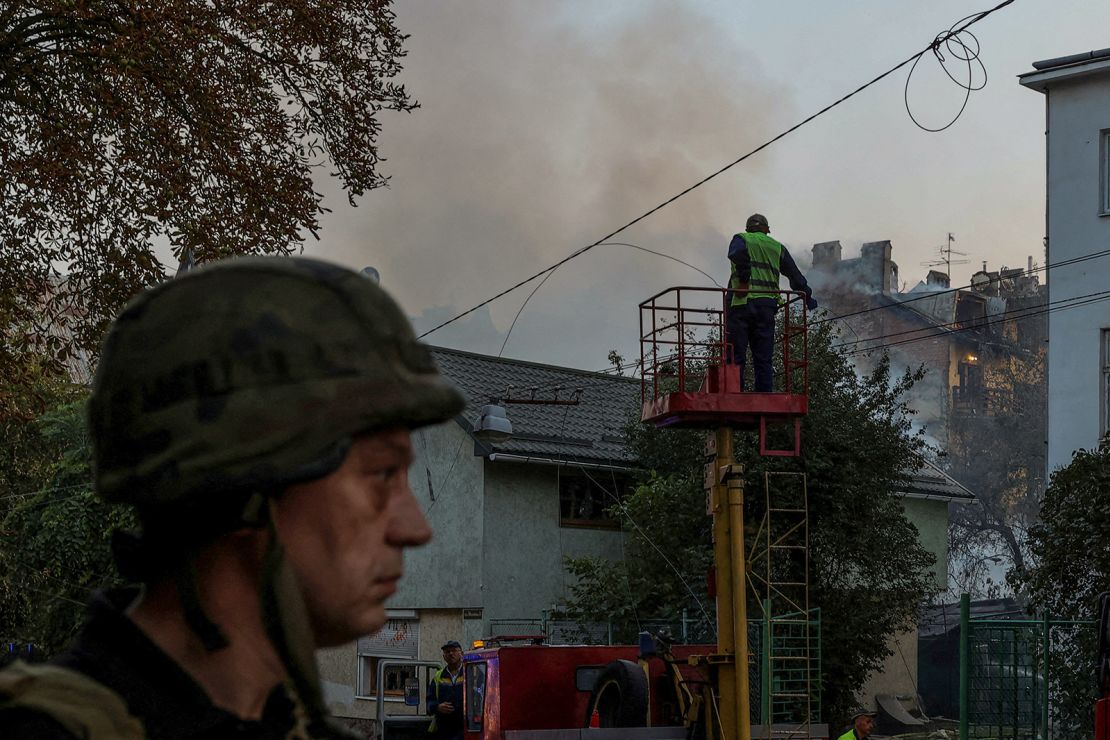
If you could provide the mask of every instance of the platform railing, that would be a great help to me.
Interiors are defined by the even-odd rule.
[[[739,291],[728,289],[683,286],[664,290],[640,304],[640,359],[642,370],[642,403],[676,392],[694,392],[701,388],[708,371],[724,364],[735,364],[727,331],[727,314],[730,301]],[[774,392],[800,394],[808,393],[808,337],[806,329],[807,314],[804,294],[794,291],[778,291],[780,304],[776,320],[776,339],[781,367],[776,371]],[[713,390],[718,393],[743,393],[729,374],[722,374],[722,385]],[[747,367],[749,379],[755,374]]]

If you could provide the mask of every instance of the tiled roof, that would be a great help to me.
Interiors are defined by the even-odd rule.
[[[636,460],[624,443],[624,430],[630,421],[638,419],[640,404],[640,385],[637,379],[433,347],[432,351],[442,372],[456,384],[468,401],[462,416],[471,429],[477,428],[480,408],[494,398],[530,399],[534,386],[536,399],[572,399],[581,388],[578,405],[551,405],[505,404],[506,413],[513,426],[513,436],[509,441],[491,446],[494,452],[620,466],[631,466]]]
[[[925,460],[922,467],[908,477],[908,481],[899,492],[911,498],[924,498],[948,500],[963,503],[970,503],[976,501],[976,496],[969,490],[930,461]]]
[[[469,432],[478,426],[480,408],[494,398],[531,398],[534,386],[536,399],[572,399],[581,388],[578,405],[503,404],[514,431],[511,440],[490,446],[492,452],[615,466],[636,465],[635,455],[625,445],[624,432],[628,424],[638,419],[640,407],[640,385],[638,379],[434,347],[432,352],[442,372],[456,384],[467,400],[463,421]],[[901,493],[910,497],[937,498],[968,502],[976,500],[972,493],[933,464],[925,461],[924,466],[910,476]]]

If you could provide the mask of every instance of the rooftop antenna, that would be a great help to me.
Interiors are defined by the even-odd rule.
[[[954,234],[948,231],[946,245],[939,247],[940,259],[921,263],[922,265],[932,267],[943,265],[946,267],[945,272],[951,280],[951,266],[954,264],[965,264],[970,261],[966,259],[952,259],[952,255],[968,257],[967,253],[960,252],[952,249],[952,244],[955,240]]]

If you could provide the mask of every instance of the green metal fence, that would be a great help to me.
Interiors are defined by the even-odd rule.
[[[800,613],[775,616],[768,620],[758,618],[748,620],[750,708],[752,725],[820,723],[821,719],[821,620],[820,609],[811,609],[807,620]]]
[[[1094,621],[1054,620],[1046,616],[1039,619],[970,618],[970,602],[966,596],[961,601],[960,628],[960,739],[987,738],[1001,740],[1061,740],[1082,735],[1083,718],[1073,718],[1060,711],[1066,689],[1058,680],[1063,668],[1061,656],[1070,643],[1095,627]]]

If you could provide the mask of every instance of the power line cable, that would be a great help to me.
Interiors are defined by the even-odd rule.
[[[923,55],[918,56],[907,75],[904,90],[904,102],[907,114],[913,123],[919,128],[927,132],[934,133],[942,132],[955,124],[965,110],[972,92],[981,90],[986,86],[988,77],[986,68],[980,57],[980,47],[977,37],[965,27],[956,32],[957,26],[975,16],[968,16],[953,24],[947,34],[941,34],[935,39],[931,49],[940,67],[950,80],[965,91],[964,99],[955,116],[946,124],[938,128],[931,128],[922,124],[914,115],[909,102],[909,89],[912,78]],[[957,79],[948,69],[945,58],[940,49],[942,44],[954,58],[967,63],[967,83]],[[973,75],[973,63],[978,63],[983,77],[982,83],[976,85],[972,83]],[[966,37],[968,41],[964,41],[962,37]]]
[[[974,321],[982,321],[976,326],[983,326],[998,321],[1006,322],[1041,314],[1048,307],[1065,304],[1084,299],[1110,294],[1110,290],[1106,290],[1042,304],[1017,308],[995,314],[991,314]],[[968,322],[964,320],[956,320],[949,322],[941,323],[919,328],[845,341],[831,346],[834,350],[880,340],[940,329],[961,327]],[[933,338],[947,335],[944,333],[933,334],[925,338]]]
[[[842,320],[877,311],[894,308],[937,297],[976,288],[971,284],[941,290],[927,292],[900,300],[894,300],[890,303],[874,306],[834,316],[828,316],[808,321],[807,326],[816,326],[827,322]],[[1081,263],[1110,255],[1110,248],[1039,266],[1023,271],[1024,276]],[[616,376],[616,371],[638,367],[642,375],[642,359],[619,364],[616,368],[611,365],[593,370],[574,370],[578,372],[633,378],[637,378],[636,374],[628,376]],[[553,381],[549,383],[537,385],[539,389],[553,387],[567,381]],[[584,389],[605,385],[606,381],[580,386]],[[868,340],[877,340],[891,335],[881,335]],[[698,268],[688,265],[696,271]]]
[[[719,287],[724,287],[715,280],[713,276],[703,270],[683,260],[679,260],[678,257],[653,250],[649,250],[646,246],[641,246],[638,244],[631,244],[627,242],[605,242],[596,246],[629,246],[633,249],[652,254],[688,267],[708,277],[710,282]],[[524,298],[524,303],[516,310],[516,314],[513,318],[513,323],[508,325],[508,330],[505,334],[505,341],[501,343],[501,350],[496,354],[500,358],[505,352],[505,345],[508,344],[508,337],[513,336],[513,329],[516,325],[516,321],[524,310],[524,308],[540,288],[542,288],[551,276],[555,274],[555,270],[551,270],[532,290],[532,293],[528,293],[528,297]]]
[[[703,603],[686,580],[682,573],[666,554],[631,516],[623,502],[619,498],[616,493],[611,492],[600,483],[582,466],[578,466],[585,476],[599,488],[612,498],[622,513],[650,546],[655,550],[676,575],[695,601],[706,620],[707,624],[714,624]]]
[[[875,350],[938,338],[946,337],[967,331],[974,331],[990,324],[988,320],[980,320],[930,335],[901,340],[863,348],[852,349],[844,353],[847,356],[868,353]],[[1077,307],[1110,299],[1109,290],[1084,296],[1085,300],[1077,302],[1071,302],[1067,305],[1059,305],[1049,308],[1039,307],[1035,309],[1030,309],[1023,315],[1012,318],[1006,321],[1019,321],[1058,311]]]
[[[635,218],[586,246],[574,251],[563,259],[430,329],[418,337],[423,338],[547,274],[625,231],[751,157],[884,79],[905,66],[915,62],[927,52],[936,50],[940,45],[957,36],[995,12],[1011,4],[1015,0],[1004,0],[996,6],[968,17],[934,39],[929,45],[794,125],[691,185]]]
[[[976,323],[968,324],[962,321],[956,321],[933,325],[916,329],[873,336],[864,339],[850,340],[830,346],[834,349],[843,349],[845,357],[869,353],[890,347],[914,342],[946,337],[967,331],[971,331],[983,328],[993,322],[1016,322],[1050,313],[1056,310],[1062,310],[1101,301],[1110,298],[1110,290],[1057,300],[1051,303],[1019,308],[998,314],[993,314]],[[938,330],[942,330],[931,334],[894,342],[882,343],[867,347],[851,347],[867,341],[878,341],[908,334]],[[584,392],[600,387],[604,387],[622,377],[632,380],[637,378],[628,376],[611,376],[576,386]],[[641,363],[640,362],[623,364],[622,367],[635,367]],[[901,304],[896,303],[876,308],[890,308]],[[564,381],[554,381],[549,385],[566,384]],[[604,371],[590,371],[604,376]],[[545,384],[536,386],[538,388],[549,387]],[[929,319],[927,315],[921,314],[923,318]]]
[[[891,346],[949,336],[955,333],[983,328],[993,322],[1015,322],[1049,313],[1053,311],[1099,301],[1110,291],[1100,291],[1094,293],[1057,300],[1050,303],[1018,308],[997,314],[992,314],[975,323],[969,325],[964,321],[937,323],[922,328],[877,335],[861,339],[849,340],[831,346],[832,349],[844,349],[846,356],[867,353]],[[852,347],[865,342],[879,342],[883,340],[938,329],[945,330],[936,333],[897,342],[883,343],[867,347]],[[610,376],[604,379],[599,378],[595,381],[577,386],[583,392],[608,385],[619,377],[635,380],[635,376]],[[639,366],[641,362],[621,364],[622,368]],[[895,303],[874,308],[892,308],[903,304]],[[607,375],[604,371],[590,371],[600,375]],[[1092,255],[1076,260],[1081,261],[1098,255]],[[922,318],[929,319],[926,314],[920,314]],[[543,385],[535,387],[547,387]]]
[[[981,322],[976,324],[964,326],[927,336],[912,338],[865,348],[853,349],[842,354],[850,356],[869,353],[877,350],[948,336],[966,331],[972,331],[986,326],[990,322]],[[1104,295],[1100,294],[1093,294],[1101,297],[1092,297],[1085,300],[1067,305],[1057,306],[1047,309],[1041,309],[1010,320],[1019,321],[1041,315],[1074,308],[1103,301],[1110,300],[1110,295]]]
[[[848,313],[814,319],[808,322],[806,326],[813,326],[832,321],[841,320],[868,313],[908,304],[915,302],[974,288],[972,284],[936,291],[923,292],[919,295],[877,306],[873,306]],[[1107,249],[1036,267],[1031,270],[1022,271],[1024,275],[1055,269],[1110,255],[1110,249]]]
[[[831,321],[842,320],[877,311],[899,307],[919,301],[955,293],[976,287],[969,285],[924,293],[906,299],[854,311],[848,313],[811,320],[807,325],[811,327]],[[1073,265],[1100,258],[1110,255],[1110,248],[1047,264],[1023,271],[1023,276]],[[1045,306],[1053,306],[1086,298],[1097,297],[1101,293],[1095,293],[1060,300],[1047,304],[1020,308],[987,317],[989,321],[1011,313],[1029,311],[1029,314],[1001,320],[1014,321],[1039,315]],[[868,341],[878,341],[902,335],[908,332],[896,332],[861,339],[849,340],[833,346],[833,348],[843,348]],[[622,370],[639,366],[642,375],[642,359],[634,362],[621,363],[618,367]],[[612,366],[584,372],[608,375],[615,371]],[[608,381],[600,380],[580,387],[585,390],[606,385]],[[933,326],[909,331],[916,332],[949,326],[947,324],[934,324]],[[877,345],[864,350],[870,352],[888,345]],[[919,338],[923,340],[944,335],[937,334]],[[921,313],[922,318],[929,319],[928,315]],[[951,322],[954,326],[964,322]],[[637,377],[634,375],[613,377]],[[854,351],[853,354],[863,353]]]

